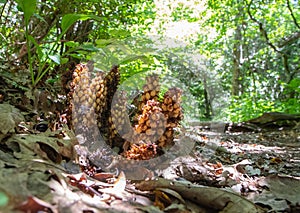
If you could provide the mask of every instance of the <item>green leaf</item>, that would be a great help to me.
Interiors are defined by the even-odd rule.
[[[85,21],[83,20],[93,19],[99,21],[103,20],[104,19],[100,17],[95,15],[76,14],[75,14],[68,14],[62,17],[61,25],[62,31],[61,35],[64,35],[65,33],[71,25],[72,26],[76,21],[80,20]]]
[[[72,53],[74,54],[70,54],[68,55],[74,58],[81,59],[84,57],[82,54],[76,53]]]
[[[118,40],[114,39],[98,39],[94,42],[96,43],[98,47],[105,47],[112,44]]]
[[[130,54],[132,52],[131,49],[124,44],[120,43],[116,44],[114,46],[119,54],[121,51],[123,53]]]
[[[4,4],[8,1],[5,0],[0,0],[0,4]]]
[[[147,64],[150,62],[149,58],[143,55],[131,55],[126,57],[119,63],[121,64],[125,64],[129,63],[133,61],[140,60]]]
[[[54,78],[50,78],[45,81],[50,84],[54,84],[54,83],[59,81],[60,78],[57,74]]]
[[[48,57],[54,62],[57,64],[58,64],[62,63],[60,61],[60,56],[58,55],[49,55]]]
[[[38,14],[34,14],[35,17],[47,24],[48,24],[46,20],[41,16]]]
[[[32,16],[36,9],[37,3],[37,1],[35,0],[17,0],[18,5],[22,10],[24,12],[25,24],[27,25],[29,22],[31,16]]]
[[[44,55],[44,54],[40,46],[36,41],[31,35],[28,35],[28,39],[33,43],[37,50],[39,62],[41,60]]]
[[[7,195],[2,192],[0,192],[0,206],[6,206],[8,203],[9,199]]]
[[[98,51],[99,49],[92,44],[90,43],[88,44],[84,44],[79,47],[83,50],[92,51]]]
[[[61,58],[60,62],[62,63],[60,64],[65,64],[70,60],[67,58]]]
[[[69,47],[74,47],[79,46],[79,42],[69,41],[67,42],[64,43],[64,44]]]
[[[113,29],[109,31],[109,35],[112,37],[120,38],[125,37],[126,37],[130,36],[130,32],[128,30],[120,29]]]

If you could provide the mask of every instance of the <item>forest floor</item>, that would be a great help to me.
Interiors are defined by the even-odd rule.
[[[0,212],[53,212],[57,213],[92,212],[227,212],[300,212],[300,116],[274,113],[270,113],[246,123],[232,125],[219,123],[197,123],[178,128],[174,147],[160,158],[150,160],[144,164],[136,161],[130,162],[124,160],[111,149],[109,153],[104,146],[90,145],[97,150],[88,150],[95,156],[103,160],[112,160],[111,164],[100,167],[85,164],[83,157],[77,152],[89,147],[79,146],[80,138],[61,121],[64,117],[60,114],[64,109],[63,101],[51,98],[52,88],[47,88],[32,95],[25,86],[20,88],[22,77],[13,78],[2,74],[0,90]],[[262,125],[271,124],[268,128],[260,128]],[[44,120],[39,112],[43,112]]]
[[[99,171],[90,178],[87,171],[82,172],[77,163],[71,160],[75,155],[73,147],[77,142],[73,132],[67,128],[51,131],[46,127],[45,131],[37,131],[35,124],[22,122],[16,126],[9,127],[11,120],[18,120],[18,110],[10,105],[2,103],[7,107],[1,109],[8,117],[2,114],[0,160],[0,207],[3,212],[222,212],[300,212],[300,130],[299,125],[293,128],[284,128],[258,132],[219,132],[208,130],[199,126],[188,127],[183,135],[195,144],[188,154],[176,157],[169,161],[166,166],[155,169],[139,169],[137,173],[144,173],[148,180],[130,180],[129,176],[120,169],[116,172]]]

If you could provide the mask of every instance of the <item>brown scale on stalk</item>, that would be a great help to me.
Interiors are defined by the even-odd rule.
[[[90,86],[90,75],[88,66],[84,64],[78,64],[73,72],[72,81],[70,84],[70,91],[68,95],[69,103],[69,116],[73,122],[71,124],[72,128],[76,127],[78,124],[83,125],[88,127],[92,126],[96,124],[96,122],[93,117],[94,117],[93,104],[96,100],[91,97],[92,92]]]
[[[90,86],[91,90],[89,91],[91,92],[90,95],[91,99],[93,102],[93,107],[95,111],[98,128],[101,121],[101,115],[106,105],[106,102],[107,88],[104,83],[104,73],[98,72],[100,73],[97,73],[95,78],[93,78]]]
[[[142,95],[141,101],[139,106],[142,107],[141,114],[136,117],[137,123],[135,126],[135,132],[140,134],[141,133],[145,134],[138,135],[130,146],[128,150],[124,153],[125,157],[129,159],[139,159],[141,160],[148,159],[149,155],[144,154],[146,146],[155,147],[155,152],[151,151],[152,158],[158,155],[157,154],[156,147],[163,149],[168,149],[174,145],[174,128],[178,126],[183,117],[181,105],[181,99],[182,91],[177,88],[172,88],[168,90],[165,94],[162,102],[157,101],[159,92],[160,91],[156,90],[159,85],[157,79],[151,76],[147,80],[150,86],[146,85],[143,87],[147,89],[145,89]],[[155,91],[155,95],[151,96],[154,99],[148,99],[150,93],[148,89],[153,89],[154,87],[155,89],[150,91]],[[150,79],[155,81],[154,86],[150,83]],[[151,139],[155,138],[158,137],[158,141],[152,141]],[[141,153],[137,152],[139,146],[141,151]],[[144,106],[144,100],[147,100],[146,104]]]
[[[103,82],[106,89],[105,96],[105,105],[100,116],[101,118],[98,124],[100,131],[104,136],[109,138],[114,132],[110,127],[111,123],[109,121],[111,118],[111,106],[113,97],[117,90],[120,80],[120,75],[118,66],[113,66],[112,68],[105,77]]]
[[[154,158],[156,155],[157,157],[157,149],[156,151],[157,145],[152,143],[148,143],[140,142],[139,144],[135,144],[131,145],[131,147],[124,155],[127,159],[138,160],[148,160]]]
[[[143,108],[147,103],[147,101],[152,100],[156,100],[157,102],[160,89],[159,80],[159,76],[156,74],[152,74],[154,75],[147,76],[146,79],[146,83],[143,87],[143,92],[140,98],[137,102],[138,103],[136,116],[135,116],[134,120],[135,124],[138,120],[138,116],[142,113]]]
[[[109,119],[110,131],[111,133],[109,137],[109,143],[111,147],[116,147],[122,148],[126,137],[124,138],[125,135],[132,135],[132,129],[131,127],[129,118],[127,114],[127,107],[126,109],[127,100],[126,93],[122,91],[116,93],[112,104],[111,111],[111,115]]]
[[[124,156],[129,159],[141,160],[145,160],[156,157],[157,153],[156,149],[157,145],[154,140],[159,138],[159,137],[164,131],[166,125],[165,121],[164,116],[161,112],[160,103],[157,101],[151,99],[147,101],[146,105],[144,105],[142,109],[142,114],[138,118],[138,122],[134,128],[134,134],[130,142],[126,142],[130,144],[128,150],[124,152]]]
[[[67,103],[68,107],[66,111],[66,112],[68,123],[69,128],[72,129],[73,127],[72,115],[73,103],[73,96],[75,89],[79,82],[81,77],[81,74],[85,74],[83,73],[87,72],[87,66],[83,64],[77,64],[72,74],[72,81],[69,82],[67,86],[69,90],[69,91],[67,95]]]
[[[158,142],[158,146],[163,147],[170,147],[174,145],[174,128],[178,126],[180,122],[183,118],[183,114],[181,104],[181,100],[182,92],[183,91],[178,88],[170,88],[164,95],[164,96],[163,100],[161,104],[162,112],[167,120],[167,126],[165,131],[163,135],[159,138]]]

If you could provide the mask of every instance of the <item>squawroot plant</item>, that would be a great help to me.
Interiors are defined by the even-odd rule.
[[[183,118],[183,111],[181,105],[181,99],[182,93],[181,89],[174,87],[167,90],[164,94],[162,100],[158,100],[158,95],[160,91],[159,76],[154,74],[146,77],[146,83],[143,87],[143,91],[136,102],[134,115],[132,121],[129,119],[126,106],[127,102],[126,91],[117,91],[120,81],[120,74],[118,66],[113,66],[111,70],[106,74],[101,72],[97,73],[96,78],[90,79],[91,75],[89,68],[86,64],[78,64],[74,70],[70,93],[68,94],[69,104],[68,114],[70,125],[74,130],[76,135],[83,135],[87,143],[91,143],[95,139],[91,137],[96,129],[98,128],[106,143],[124,157],[128,159],[141,160],[145,160],[153,158],[162,154],[175,144],[175,129],[180,123]],[[116,94],[116,98],[112,97]]]

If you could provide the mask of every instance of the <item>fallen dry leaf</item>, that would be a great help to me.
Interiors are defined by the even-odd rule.
[[[20,111],[16,108],[13,106],[9,104],[0,104],[0,121],[1,119],[0,126],[0,133],[6,134],[9,133],[15,132],[14,128],[18,125],[17,124],[24,120],[24,118]]]
[[[270,175],[269,177],[263,178],[259,181],[259,185],[269,188],[260,194],[255,196],[253,200],[257,203],[260,203],[270,207],[272,211],[282,211],[280,212],[287,211],[291,206],[295,206],[293,207],[299,206],[300,200],[300,193],[299,195],[300,187],[300,179],[288,176]]]
[[[140,190],[151,191],[156,190],[156,188],[166,188],[174,190],[177,192],[185,199],[191,200],[199,205],[212,209],[224,212],[247,212],[251,213],[258,212],[265,212],[264,210],[254,204],[250,201],[232,192],[226,191],[221,189],[210,187],[196,185],[188,183],[184,183],[177,181],[173,181],[160,178],[156,178],[158,179],[147,181],[142,181],[135,186]]]
[[[48,203],[37,198],[32,196],[29,196],[27,200],[23,203],[15,208],[15,209],[26,213],[29,212],[50,212],[57,213],[57,212],[53,207],[53,206]]]
[[[107,188],[99,189],[100,192],[108,194],[116,197],[120,199],[124,199],[125,195],[126,179],[124,172],[120,172],[120,173],[112,188]]]

